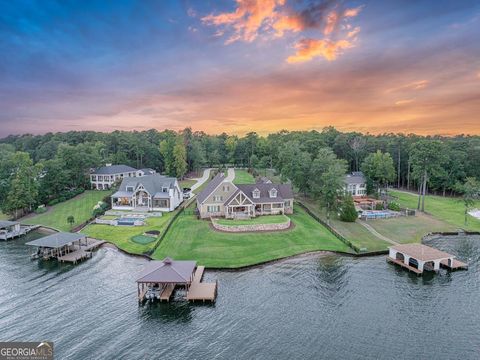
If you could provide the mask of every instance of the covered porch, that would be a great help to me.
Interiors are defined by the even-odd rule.
[[[263,203],[255,204],[255,215],[274,215],[285,214],[285,207],[283,202],[276,202],[272,203]]]
[[[233,196],[231,200],[226,203],[225,208],[225,217],[227,218],[234,219],[255,217],[255,206],[251,200],[242,192],[239,192]]]

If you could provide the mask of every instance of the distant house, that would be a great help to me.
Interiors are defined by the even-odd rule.
[[[113,184],[120,179],[130,177],[134,177],[138,176],[138,170],[132,167],[125,165],[115,165],[107,164],[106,166],[98,168],[90,174],[90,180],[92,189],[101,190],[105,190],[110,189]]]
[[[202,192],[197,196],[197,208],[201,218],[216,217],[236,218],[241,217],[254,217],[259,215],[278,214],[288,214],[293,212],[293,192],[290,184],[258,183],[260,184],[238,184],[236,185],[229,181],[225,181],[225,175],[221,173],[211,180]]]
[[[138,177],[124,177],[118,191],[111,196],[112,204],[112,209],[117,210],[134,210],[157,211],[164,211],[166,212],[175,210],[183,200],[183,193],[176,178],[163,176],[159,174],[155,174]]]
[[[142,168],[144,169],[137,170],[137,176],[141,176],[152,175],[156,173],[157,172],[153,169],[149,168]]]
[[[346,175],[344,180],[345,184],[345,191],[353,196],[366,196],[367,194],[366,179],[363,172],[353,172]]]

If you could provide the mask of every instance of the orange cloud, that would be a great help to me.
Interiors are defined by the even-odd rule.
[[[355,17],[359,14],[363,7],[364,6],[360,6],[356,8],[354,8],[346,9],[343,14],[345,18],[346,17]]]
[[[336,28],[340,18],[339,17],[338,13],[335,11],[333,11],[329,13],[326,20],[326,25],[324,30],[324,34],[327,35],[331,34],[335,29]]]
[[[420,81],[416,81],[405,84],[398,87],[391,88],[386,90],[386,93],[390,93],[399,91],[412,90],[419,90],[423,89],[427,87],[429,83],[428,80],[418,80]]]
[[[347,40],[343,40],[333,41],[326,39],[322,40],[308,39],[304,39],[295,45],[296,50],[297,50],[295,54],[287,58],[287,63],[299,63],[309,61],[316,57],[323,57],[329,61],[334,61],[342,50],[347,49],[353,47],[353,43]]]
[[[356,26],[358,27],[356,27],[352,30],[347,33],[347,37],[350,38],[355,38],[358,34],[360,31],[360,27]]]
[[[406,105],[411,103],[415,100],[413,99],[406,99],[402,100],[399,100],[395,102],[395,105],[399,106],[404,105]]]
[[[257,36],[259,31],[263,25],[272,23],[277,14],[275,10],[277,6],[283,5],[285,0],[237,0],[237,7],[235,11],[230,13],[223,13],[216,15],[211,14],[202,18],[202,21],[207,24],[219,26],[224,25],[233,27],[234,31],[233,35],[225,42],[228,44],[239,40],[243,40],[249,42],[253,41]]]

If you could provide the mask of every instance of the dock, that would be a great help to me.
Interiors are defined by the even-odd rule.
[[[390,247],[389,248],[389,254],[387,257],[387,262],[398,265],[413,272],[418,275],[420,275],[426,270],[432,270],[436,272],[440,270],[440,266],[450,270],[467,269],[468,265],[456,259],[454,255],[448,253],[422,244],[402,244]]]
[[[175,285],[173,284],[167,284],[162,291],[160,295],[160,301],[165,301],[169,302],[171,297],[173,294],[175,287]]]
[[[204,266],[199,266],[196,270],[191,284],[188,290],[187,295],[187,301],[209,301],[214,302],[216,298],[217,292],[217,282],[213,283],[203,283],[201,282],[205,268]]]
[[[23,236],[34,230],[38,229],[41,225],[23,225],[18,222],[12,221],[0,221],[0,240],[9,240]]]

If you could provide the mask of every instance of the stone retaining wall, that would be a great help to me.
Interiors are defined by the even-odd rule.
[[[214,228],[220,231],[229,232],[246,232],[269,231],[277,231],[284,230],[289,228],[291,224],[290,218],[286,223],[270,224],[263,224],[241,225],[224,225],[217,223],[213,218],[211,222]]]

